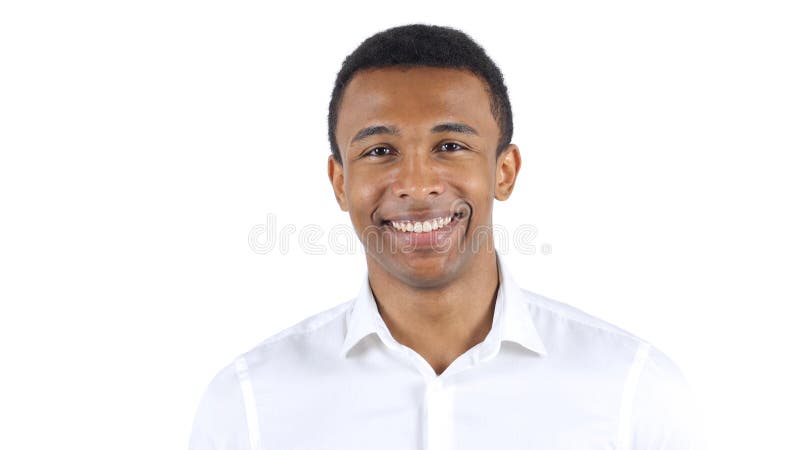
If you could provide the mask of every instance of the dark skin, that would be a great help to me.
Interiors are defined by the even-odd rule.
[[[381,315],[393,337],[422,356],[437,374],[441,374],[457,357],[485,339],[491,327],[499,278],[491,232],[493,200],[507,200],[511,194],[521,163],[519,148],[511,143],[498,158],[496,151],[500,135],[499,126],[491,113],[488,87],[483,79],[465,70],[423,67],[408,69],[392,67],[358,72],[345,89],[335,135],[342,157],[342,164],[329,157],[328,173],[339,207],[347,212],[365,248],[370,284]],[[391,221],[421,220],[452,215],[449,228],[422,234],[438,237],[413,242],[413,246],[406,245],[413,234],[392,228]],[[372,134],[354,141],[360,131],[372,126],[386,126],[384,130],[374,129]]]

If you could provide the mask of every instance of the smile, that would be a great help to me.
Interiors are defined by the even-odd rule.
[[[461,202],[449,211],[456,211],[451,213],[447,210],[429,210],[425,212],[410,212],[383,220],[382,224],[390,233],[392,245],[397,245],[401,252],[407,254],[414,251],[420,251],[424,252],[428,249],[446,250],[460,240],[456,232],[461,229],[461,225],[470,215],[471,209],[466,202]]]
[[[429,232],[443,227],[450,223],[454,216],[448,216],[446,217],[438,217],[423,221],[391,221],[391,226],[396,230],[403,232],[409,232],[418,233]]]

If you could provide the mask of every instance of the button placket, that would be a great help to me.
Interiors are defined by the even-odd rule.
[[[446,386],[441,378],[437,377],[428,380],[426,388],[426,449],[431,450],[447,450],[452,449],[453,423],[453,405],[452,398],[453,390],[451,386]]]

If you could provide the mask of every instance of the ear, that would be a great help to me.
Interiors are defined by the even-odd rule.
[[[342,211],[347,211],[348,207],[346,197],[344,193],[344,173],[342,164],[336,161],[332,154],[328,156],[328,176],[330,181],[337,201]]]
[[[495,185],[495,199],[503,201],[509,198],[513,190],[515,182],[521,166],[521,159],[519,149],[515,144],[510,144],[503,152],[498,159],[496,164]]]

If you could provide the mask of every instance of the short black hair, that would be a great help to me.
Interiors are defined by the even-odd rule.
[[[491,112],[497,123],[501,132],[496,154],[497,158],[511,142],[513,131],[511,106],[502,73],[483,48],[464,32],[450,27],[422,24],[411,24],[387,29],[364,40],[344,61],[336,79],[329,106],[328,123],[328,132],[332,155],[338,163],[342,163],[341,154],[336,141],[335,132],[338,121],[338,114],[345,88],[358,71],[369,69],[395,66],[406,67],[428,67],[451,68],[467,70],[484,79],[489,87]]]

